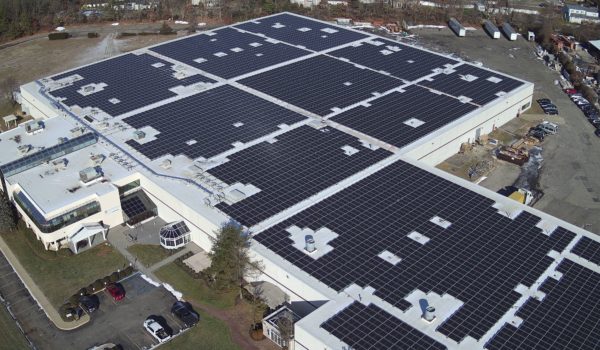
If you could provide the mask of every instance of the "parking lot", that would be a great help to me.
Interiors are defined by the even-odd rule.
[[[87,349],[94,346],[109,343],[119,344],[125,349],[144,349],[158,343],[142,326],[145,319],[150,315],[162,316],[167,326],[171,329],[173,334],[177,334],[183,327],[182,323],[171,315],[170,310],[172,305],[176,300],[174,296],[163,287],[155,287],[136,274],[121,282],[127,294],[124,299],[116,303],[107,292],[99,292],[100,305],[99,309],[91,314],[91,322],[78,329],[66,332],[59,330],[50,322],[9,265],[4,256],[0,254],[0,292],[11,305],[11,309],[21,324],[24,331],[38,349]]]

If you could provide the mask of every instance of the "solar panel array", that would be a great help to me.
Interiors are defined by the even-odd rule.
[[[372,150],[362,145],[356,138],[335,129],[327,128],[318,130],[308,126],[303,126],[277,137],[277,142],[264,142],[228,156],[229,161],[207,171],[229,185],[239,182],[243,184],[251,184],[259,188],[260,192],[232,205],[220,203],[217,207],[244,225],[249,227],[305,199],[391,155],[389,151],[382,149]],[[359,151],[351,155],[345,155],[343,146],[349,146]]]
[[[153,51],[220,77],[228,79],[309,54],[311,52],[270,40],[248,33],[241,33],[237,30],[232,28],[223,28],[214,31],[167,43],[151,48]]]
[[[153,141],[147,142],[141,144],[134,140],[130,140],[126,143],[144,154],[148,158],[155,159],[167,154],[176,155],[182,154],[194,159],[201,157],[208,158],[233,148],[233,142],[248,142],[278,130],[280,124],[291,125],[306,119],[306,117],[233,87],[226,85],[214,89],[208,90],[144,112],[122,120],[137,129],[149,126],[160,132]]]
[[[389,73],[396,77],[409,81],[417,79],[433,73],[435,69],[459,63],[460,62],[445,56],[438,55],[397,42],[381,38],[378,38],[355,45],[350,46],[328,53],[329,55],[346,59],[352,62],[369,67],[376,70]]]
[[[332,113],[333,108],[343,108],[397,87],[404,83],[400,80],[366,69],[361,69],[351,64],[325,56],[317,56],[249,77],[240,81],[240,83],[322,116]]]
[[[435,94],[424,88],[416,86],[407,86],[404,92],[394,92],[370,102],[368,107],[361,105],[335,116],[330,119],[339,123],[393,145],[400,147],[407,145],[478,108],[472,104],[463,103],[449,96]],[[419,120],[411,126],[410,122],[413,118]]]
[[[561,349],[599,349],[600,317],[600,274],[575,263],[565,258],[556,269],[563,275],[559,280],[549,277],[539,288],[545,295],[542,301],[531,297],[515,314],[524,321],[517,327],[511,324],[505,324],[486,346],[490,350],[538,349],[542,350]]]
[[[498,213],[492,200],[409,164],[399,161],[255,236],[257,241],[335,290],[340,291],[355,283],[362,287],[370,286],[376,289],[374,294],[402,310],[407,310],[411,305],[404,298],[417,289],[442,295],[448,293],[465,303],[458,311],[438,327],[438,331],[459,343],[467,335],[479,340],[521,296],[513,290],[520,284],[531,286],[554,260],[547,255],[552,250],[561,252],[576,235],[560,227],[547,237],[536,225],[541,219],[525,211],[513,220]],[[317,230],[326,228],[340,235],[327,244],[333,247],[332,251],[317,259],[294,247],[287,229],[292,226]],[[378,255],[387,250],[402,260],[395,266]],[[429,221],[436,216],[452,224],[446,228]],[[430,240],[419,242],[408,236],[414,230]]]
[[[368,34],[345,29],[314,20],[290,14],[283,13],[275,16],[267,17],[236,25],[234,27],[262,35],[316,51],[328,49],[368,37]]]
[[[595,264],[600,265],[600,243],[597,242],[591,239],[586,237],[582,237],[573,248],[571,252],[581,257],[590,261]]]
[[[524,83],[515,79],[487,70],[469,65],[464,64],[455,68],[453,73],[442,73],[427,80],[423,80],[419,84],[445,93],[457,97],[464,96],[470,98],[475,104],[484,105],[496,99],[504,93],[507,93],[523,85]]]
[[[353,349],[407,349],[420,350],[447,349],[444,345],[422,333],[380,308],[373,304],[366,306],[360,303],[355,302],[322,324],[321,327],[341,340]]]
[[[51,77],[54,81],[77,74],[84,78],[71,85],[49,92],[53,96],[59,98],[67,98],[64,102],[67,106],[92,107],[99,108],[111,115],[116,116],[177,95],[168,89],[178,86],[187,86],[202,82],[207,83],[214,83],[215,81],[201,75],[195,75],[182,79],[176,79],[170,63],[147,54],[136,55],[131,53]],[[96,84],[103,83],[107,85],[104,89],[85,96],[77,92],[83,87],[91,83]],[[115,103],[110,101],[115,98],[121,102]],[[159,67],[153,67],[158,63],[163,65]]]

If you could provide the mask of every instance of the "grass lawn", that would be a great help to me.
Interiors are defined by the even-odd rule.
[[[137,257],[138,261],[142,263],[144,266],[149,267],[161,261],[170,256],[179,250],[169,250],[165,249],[159,245],[143,244],[134,244],[126,249],[133,255]]]
[[[155,275],[164,282],[168,283],[183,294],[184,298],[194,301],[200,304],[205,304],[221,309],[225,309],[235,306],[236,291],[221,293],[215,291],[210,288],[201,280],[194,279],[186,272],[174,263],[170,263],[155,271]]]
[[[196,326],[185,333],[160,347],[161,350],[170,349],[174,350],[219,349],[221,350],[240,349],[240,347],[232,341],[230,331],[225,323],[199,310],[200,317],[200,321]]]
[[[108,245],[102,244],[77,255],[69,255],[62,250],[58,252],[45,250],[41,242],[37,241],[34,234],[21,223],[17,232],[2,232],[2,236],[20,262],[56,309],[81,288],[86,287],[97,279],[102,278],[118,269],[122,269],[127,263],[126,259],[117,251]]]
[[[0,339],[3,341],[0,341],[0,350],[23,350],[30,349],[24,337],[20,331],[4,306],[0,305]]]

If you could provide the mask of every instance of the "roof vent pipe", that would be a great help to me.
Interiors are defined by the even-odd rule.
[[[435,307],[431,306],[427,306],[424,312],[423,317],[426,321],[431,322],[435,319]]]
[[[306,235],[305,238],[305,250],[310,253],[314,252],[316,250],[315,241],[312,235]]]

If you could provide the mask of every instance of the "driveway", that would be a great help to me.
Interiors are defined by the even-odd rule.
[[[171,293],[162,287],[157,287],[147,282],[138,274],[134,275],[122,282],[126,292],[126,298],[116,303],[107,292],[99,292],[100,304],[99,309],[91,315],[91,321],[82,327],[72,331],[60,331],[49,321],[6,260],[4,256],[0,254],[0,292],[10,305],[11,309],[21,325],[24,331],[38,349],[87,349],[93,346],[109,342],[122,345],[124,349],[139,349],[148,348],[158,342],[145,331],[142,325],[147,316],[152,315],[162,316],[175,335],[182,329],[182,323],[170,315],[170,308],[176,300]]]

